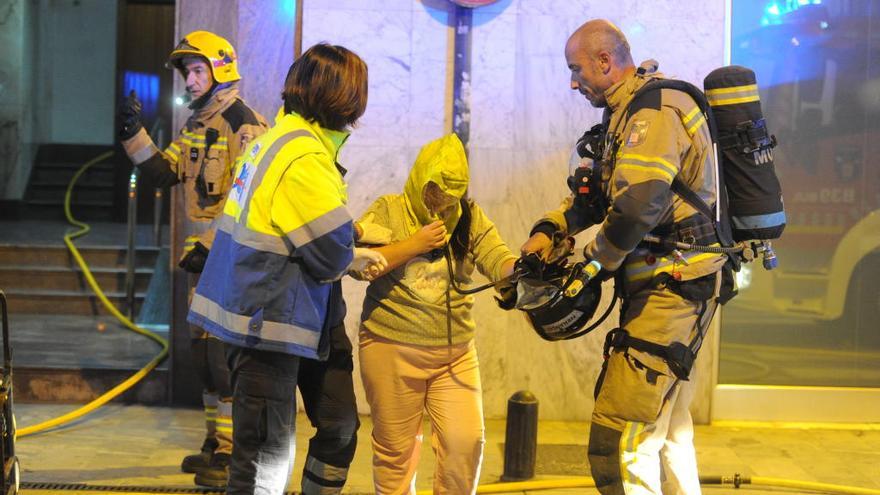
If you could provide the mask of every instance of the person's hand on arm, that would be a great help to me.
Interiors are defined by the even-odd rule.
[[[363,279],[370,281],[374,279],[384,272],[388,264],[385,258],[379,251],[372,249],[355,247],[353,261],[350,270],[357,273]]]
[[[429,252],[435,249],[444,247],[446,242],[446,229],[442,221],[436,221],[421,228],[408,238],[401,241],[383,246],[379,246],[369,249],[383,255],[387,263],[384,268],[372,277],[372,279],[380,277],[415,257]],[[366,273],[360,272],[360,276],[369,280]]]

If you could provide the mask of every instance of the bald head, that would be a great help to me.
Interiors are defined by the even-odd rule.
[[[624,35],[611,21],[596,19],[587,22],[578,28],[568,39],[565,49],[566,60],[571,71],[571,88],[580,91],[594,107],[602,107],[606,105],[604,91],[634,71],[634,67],[629,44]]]
[[[608,52],[613,56],[615,64],[621,67],[632,66],[633,62],[629,44],[623,32],[608,20],[600,19],[595,19],[582,24],[570,37],[567,43],[576,45],[577,49],[585,51],[591,56],[596,56],[601,52]]]

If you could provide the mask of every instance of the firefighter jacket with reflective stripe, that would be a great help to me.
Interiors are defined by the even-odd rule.
[[[692,98],[683,92],[670,89],[649,92],[629,105],[636,91],[650,80],[663,77],[657,72],[637,72],[614,85],[605,92],[607,106],[603,120],[608,126],[601,166],[604,191],[610,200],[610,206],[594,240],[590,241],[585,248],[585,256],[598,261],[608,270],[616,270],[624,265],[626,279],[648,281],[661,272],[679,272],[683,281],[712,273],[721,268],[725,255],[687,251],[678,259],[673,256],[655,256],[642,241],[644,235],[657,228],[674,228],[675,224],[696,215],[697,211],[669,189],[674,177],[678,176],[709,205],[715,205],[717,177],[710,133],[705,118]],[[539,223],[550,222],[563,231],[574,234],[589,226],[586,215],[578,210],[569,197],[558,210],[548,212]]]
[[[249,145],[236,166],[233,185],[222,214],[216,222],[216,238],[192,300],[188,321],[201,327],[221,340],[234,345],[319,359],[326,357],[325,333],[333,326],[342,322],[345,311],[339,280],[347,271],[353,259],[353,222],[346,207],[347,195],[342,169],[336,163],[338,152],[348,134],[324,129],[294,113],[280,117],[276,125]]]
[[[210,249],[214,231],[209,228],[212,220],[222,211],[225,198],[232,184],[232,173],[236,159],[252,139],[263,133],[268,126],[264,118],[245,104],[238,96],[238,82],[221,86],[200,106],[195,108],[177,137],[164,151],[159,150],[144,129],[122,143],[129,157],[145,176],[149,177],[158,188],[183,183],[185,209],[189,222],[187,235],[195,235],[204,246]]]

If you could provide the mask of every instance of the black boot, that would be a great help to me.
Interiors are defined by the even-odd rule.
[[[196,485],[218,488],[222,488],[227,487],[229,466],[231,455],[223,453],[215,453],[212,458],[210,465],[206,468],[196,473],[194,480]]]
[[[217,448],[218,444],[217,440],[213,438],[206,438],[199,453],[186,456],[181,463],[181,471],[187,473],[196,473],[208,468],[211,462],[214,451]]]

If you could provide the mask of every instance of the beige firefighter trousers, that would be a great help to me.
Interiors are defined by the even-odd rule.
[[[592,474],[601,493],[634,495],[653,494],[699,494],[700,490],[693,439],[693,425],[689,407],[694,395],[697,367],[693,369],[688,380],[679,380],[670,370],[662,358],[631,349],[614,349],[604,366],[597,393],[590,434],[589,456]],[[699,303],[686,299],[668,287],[646,287],[628,297],[621,319],[621,326],[633,337],[666,346],[675,341],[689,345],[698,331],[705,333],[717,307],[713,298]],[[721,278],[710,274],[716,281],[716,291]]]

